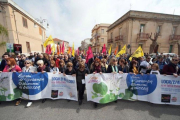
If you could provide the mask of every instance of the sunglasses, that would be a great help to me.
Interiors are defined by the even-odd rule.
[[[179,61],[176,59],[172,59],[172,61]]]
[[[41,64],[38,64],[38,66],[41,66]]]
[[[66,66],[69,67],[73,67],[71,66]]]
[[[150,59],[152,58],[148,58],[146,59]]]
[[[31,64],[29,63],[24,63],[27,64]]]

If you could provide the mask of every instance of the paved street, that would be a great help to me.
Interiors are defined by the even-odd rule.
[[[81,107],[79,107],[78,102],[72,101],[68,102],[67,100],[48,100],[43,105],[39,99],[39,101],[35,101],[30,108],[25,108],[25,106],[27,102],[26,101],[22,101],[22,103],[18,106],[14,106],[15,102],[16,101],[8,102],[3,102],[0,106],[0,120],[41,120],[39,119],[48,120],[101,120],[159,120],[157,119],[166,120],[180,120],[180,106],[166,105],[157,105],[145,102],[135,102],[120,100],[118,100],[118,103],[112,103],[104,105],[100,105],[95,109],[92,102],[87,102],[85,98]]]

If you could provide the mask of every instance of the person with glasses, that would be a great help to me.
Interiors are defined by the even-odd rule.
[[[164,66],[164,67],[162,71],[163,74],[166,75],[174,75],[174,77],[177,77],[179,73],[178,74],[179,70],[178,66],[179,58],[178,56],[174,56],[169,64]]]
[[[134,75],[139,74],[137,63],[137,61],[131,61],[130,64],[129,72],[134,74],[136,74]]]
[[[67,68],[64,73],[64,75],[69,75],[76,76],[76,72],[73,68],[73,64],[70,62],[68,62],[66,68]]]
[[[77,83],[78,95],[79,99],[78,97],[79,105],[83,104],[82,103],[83,97],[85,89],[85,76],[90,73],[89,72],[86,68],[85,70],[85,65],[82,61],[79,65],[79,67],[76,71],[76,79]]]
[[[118,62],[116,58],[112,57],[114,58],[111,58],[110,62],[107,69],[107,73],[118,73],[119,71],[117,63]]]
[[[24,64],[25,64],[25,67],[22,68],[22,72],[28,72],[33,73],[37,73],[37,68],[32,66],[32,61],[30,60],[26,60]],[[29,100],[27,105],[26,106],[27,108],[31,106],[32,105],[32,101],[30,100]]]
[[[148,70],[151,68],[150,63],[149,64],[151,57],[149,56],[147,56],[146,60],[141,62],[140,67],[140,73],[145,74],[147,71]]]

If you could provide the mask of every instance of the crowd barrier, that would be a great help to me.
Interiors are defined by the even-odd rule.
[[[106,73],[104,74],[90,74],[86,76],[85,80],[86,84],[87,100],[92,101],[98,103],[104,104],[120,99],[135,101],[137,100],[141,101],[145,101],[157,104],[163,104],[180,105],[180,77],[157,75],[145,75],[147,74],[142,75],[126,74],[127,73],[121,74]],[[11,101],[20,98],[24,99],[35,100],[47,98],[52,99],[66,99],[78,101],[77,90],[76,81],[76,77],[70,76],[68,75],[64,76],[63,74],[43,73],[0,73],[0,101]]]

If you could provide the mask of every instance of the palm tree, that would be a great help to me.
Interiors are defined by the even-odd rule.
[[[3,36],[8,36],[8,31],[4,26],[0,24],[0,35],[2,35],[2,40],[3,40]],[[0,47],[5,45],[7,43],[5,42],[4,41],[0,43]]]

